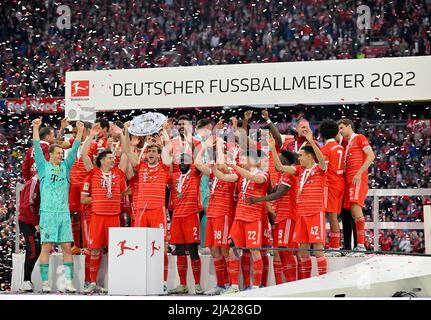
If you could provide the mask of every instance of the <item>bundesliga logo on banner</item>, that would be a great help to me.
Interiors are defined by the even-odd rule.
[[[88,97],[89,95],[89,80],[80,80],[76,81],[71,81],[71,97]]]

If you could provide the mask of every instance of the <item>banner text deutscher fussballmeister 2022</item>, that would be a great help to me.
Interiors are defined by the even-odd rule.
[[[431,69],[431,56],[420,57],[385,58],[275,63],[186,67],[175,67],[144,69],[134,69],[66,72],[65,111],[93,108],[99,110],[139,109],[222,106],[279,104],[283,105],[300,104],[328,104],[384,101],[431,100],[431,82],[428,75]]]

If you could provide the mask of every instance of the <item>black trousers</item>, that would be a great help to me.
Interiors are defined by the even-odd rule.
[[[19,220],[19,224],[20,232],[24,235],[25,241],[25,248],[26,252],[24,270],[24,281],[31,281],[31,275],[35,264],[41,252],[40,237],[38,233],[36,233],[36,229],[33,225],[27,224]]]
[[[343,228],[344,249],[348,250],[352,249],[351,245],[352,235],[353,232],[354,240],[354,244],[355,248],[357,245],[357,239],[356,228],[355,223],[350,210],[346,209],[342,209],[340,216],[342,222]]]

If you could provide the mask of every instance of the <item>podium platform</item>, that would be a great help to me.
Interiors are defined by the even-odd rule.
[[[247,298],[256,297],[333,297],[337,296],[344,297],[391,297],[395,292],[400,291],[413,292],[419,297],[431,297],[431,257],[405,256],[375,256],[349,267],[332,271],[325,275],[276,286],[241,292],[234,296]],[[329,265],[332,261],[328,259]]]
[[[204,291],[213,288],[216,284],[216,278],[211,255],[201,255],[201,285]],[[25,254],[13,254],[12,292],[16,294],[23,280]],[[343,256],[338,258],[328,258],[328,272],[344,269],[370,259],[369,257],[349,258]],[[62,254],[55,254],[50,257],[50,283],[60,284],[64,278],[64,271],[62,267]],[[74,272],[74,284],[81,292],[83,289],[85,272],[84,267],[85,259],[85,255],[74,255],[74,261],[75,265]],[[168,277],[168,289],[173,289],[180,283],[176,263],[176,256],[168,255],[169,262]],[[108,289],[108,257],[105,255],[102,260],[98,278],[98,283]],[[39,264],[38,261],[32,274],[32,281],[36,291],[41,290],[41,280],[39,270]],[[194,280],[189,257],[188,259],[189,268],[188,266],[187,282],[190,293],[194,293]],[[270,264],[269,269],[268,285],[274,287],[275,281],[272,264],[273,257],[269,255],[269,260]],[[313,257],[312,262],[313,267],[312,272],[313,276],[317,275],[317,264]],[[53,286],[53,293],[57,292],[58,286]]]

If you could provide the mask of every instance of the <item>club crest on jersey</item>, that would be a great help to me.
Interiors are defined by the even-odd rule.
[[[146,171],[144,171],[143,176],[144,181],[147,181],[148,179],[148,172]]]

